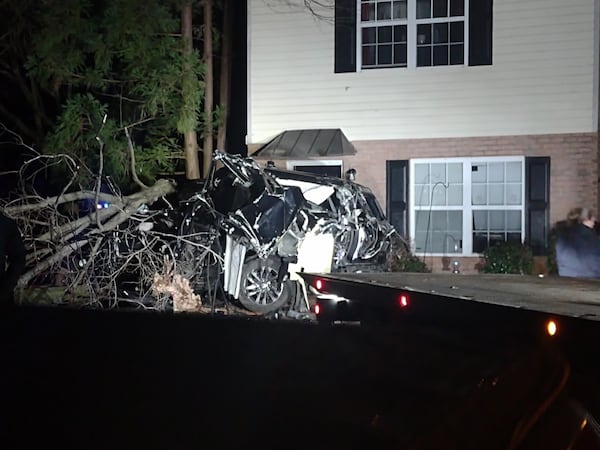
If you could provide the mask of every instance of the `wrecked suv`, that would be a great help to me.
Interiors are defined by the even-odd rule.
[[[369,189],[351,181],[296,172],[261,167],[252,159],[215,151],[211,168],[201,191],[186,201],[180,233],[184,247],[181,251],[187,254],[188,270],[186,277],[191,280],[194,289],[209,298],[220,288],[247,309],[258,314],[269,313],[295,302],[307,311],[306,293],[297,274],[302,271],[313,272],[368,271],[384,270],[393,228],[386,220],[376,199]]]

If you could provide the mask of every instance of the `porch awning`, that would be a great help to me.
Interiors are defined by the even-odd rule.
[[[281,159],[338,156],[356,154],[356,150],[340,129],[306,129],[304,130],[288,130],[283,132],[277,136],[268,143],[258,149],[252,156],[259,156],[262,158],[272,157]]]

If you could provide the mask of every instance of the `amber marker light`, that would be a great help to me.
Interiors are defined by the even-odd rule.
[[[549,320],[546,324],[546,331],[549,336],[554,336],[556,335],[558,331],[558,327],[557,323],[553,320]]]

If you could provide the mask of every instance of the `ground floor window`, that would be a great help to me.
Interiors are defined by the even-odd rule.
[[[525,226],[525,158],[518,157],[484,157],[429,159],[415,159],[410,161],[410,186],[409,190],[410,220],[410,236],[417,254],[439,255],[454,254],[468,256],[480,253],[498,241],[523,242]]]

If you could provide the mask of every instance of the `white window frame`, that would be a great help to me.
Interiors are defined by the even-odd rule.
[[[416,0],[407,0],[407,19],[402,19],[378,20],[375,22],[362,22],[361,17],[361,0],[356,0],[356,5],[357,11],[356,16],[357,22],[356,43],[357,47],[356,51],[357,71],[364,71],[382,69],[413,69],[426,70],[456,67],[464,67],[469,65],[469,34],[468,30],[469,24],[469,0],[464,0],[464,16],[459,16],[436,18],[416,19]],[[431,23],[448,23],[454,21],[464,21],[464,47],[463,64],[430,66],[417,67],[417,25]],[[364,68],[362,66],[362,27],[403,25],[407,25],[407,66],[379,66]]]
[[[485,209],[521,210],[521,242],[525,242],[525,209],[526,205],[525,196],[526,179],[525,174],[525,156],[489,156],[487,157],[427,158],[410,159],[409,164],[409,232],[412,251],[416,254],[422,256],[457,256],[461,257],[480,256],[480,253],[473,252],[473,211]],[[415,246],[416,221],[415,194],[414,184],[415,178],[415,164],[446,163],[463,163],[463,206],[435,206],[429,205],[426,209],[447,211],[452,210],[463,210],[462,223],[463,236],[462,243],[462,253],[445,253],[417,252]],[[503,205],[497,208],[489,205],[472,205],[471,174],[472,163],[483,162],[487,163],[494,162],[521,162],[521,205]]]
[[[339,166],[342,177],[344,176],[343,160],[290,160],[286,161],[286,170],[295,170],[295,166],[309,165],[316,166],[320,165],[325,166]]]

